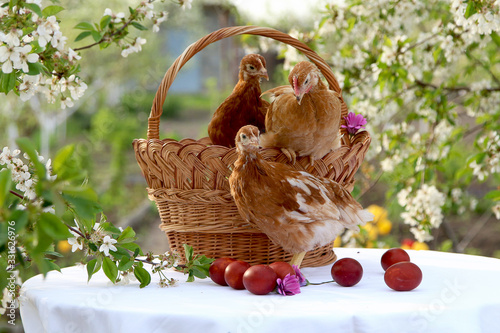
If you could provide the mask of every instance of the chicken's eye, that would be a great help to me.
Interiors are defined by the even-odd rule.
[[[255,67],[253,65],[249,65],[249,69],[251,70],[255,70]]]
[[[247,139],[247,136],[245,134],[241,134],[241,139],[243,140]]]
[[[308,84],[309,80],[310,79],[306,79],[304,82],[304,84]]]

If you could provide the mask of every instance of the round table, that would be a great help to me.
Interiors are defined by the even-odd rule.
[[[157,285],[158,279],[154,274],[151,284],[142,290],[135,281],[127,285],[112,285],[101,271],[88,282],[85,267],[68,267],[59,272],[50,272],[44,280],[42,276],[36,276],[23,283],[21,297],[21,319],[26,333],[43,332],[204,332],[208,333],[247,332],[432,332],[500,332],[500,259],[429,251],[408,251],[412,262],[416,263],[423,271],[423,280],[419,287],[409,292],[393,291],[385,285],[380,260],[385,249],[374,249],[335,248],[338,258],[351,257],[359,261],[365,270],[362,280],[354,287],[342,287],[334,283],[302,287],[301,293],[293,296],[284,296],[274,293],[263,296],[254,295],[245,290],[237,290],[217,285],[208,278],[190,283],[186,282],[187,276],[169,269],[166,275],[179,280],[177,286],[161,288]],[[330,265],[316,268],[303,268],[302,272],[310,282],[331,281]]]

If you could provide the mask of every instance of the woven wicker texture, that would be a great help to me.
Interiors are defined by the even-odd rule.
[[[171,249],[183,252],[182,244],[187,244],[193,247],[195,252],[215,258],[227,256],[247,261],[252,264],[280,261],[289,261],[292,255],[272,243],[267,236],[251,225],[243,221],[230,194],[228,179],[237,156],[235,149],[212,145],[208,137],[199,140],[185,139],[179,141],[159,138],[159,126],[162,109],[167,93],[177,74],[184,64],[207,45],[228,37],[244,34],[257,35],[274,39],[292,46],[307,56],[320,70],[329,84],[329,88],[341,94],[341,89],[330,68],[323,59],[303,43],[288,35],[273,29],[250,26],[224,28],[211,33],[192,44],[179,56],[167,71],[159,87],[154,99],[148,123],[147,139],[138,139],[133,142],[136,158],[148,185],[148,195],[157,205],[162,222],[160,228],[166,233]],[[271,148],[263,149],[262,154],[265,159],[288,164],[298,170],[304,170],[316,176],[325,177],[336,181],[351,190],[354,182],[354,175],[362,162],[370,143],[370,137],[367,131],[361,131],[354,136],[344,135],[342,146],[316,161],[313,166],[308,166],[308,158],[298,157],[295,165],[291,165],[285,155],[278,149]],[[336,259],[331,243],[307,253],[302,263],[303,267],[314,267],[332,263]],[[342,117],[348,114],[346,105],[342,98]]]

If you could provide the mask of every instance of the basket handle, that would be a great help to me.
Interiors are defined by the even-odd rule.
[[[347,116],[347,106],[342,97],[342,92],[338,82],[328,64],[311,49],[305,44],[287,34],[271,28],[252,26],[236,26],[230,27],[222,28],[209,34],[187,47],[183,53],[179,56],[167,71],[160,84],[155,96],[148,121],[148,126],[147,139],[159,139],[159,126],[160,120],[163,110],[163,105],[168,91],[179,71],[187,61],[188,61],[197,53],[210,44],[228,37],[245,34],[257,35],[270,38],[287,44],[294,47],[305,55],[316,65],[323,75],[328,83],[330,89],[338,93],[340,97],[342,106],[342,116]]]

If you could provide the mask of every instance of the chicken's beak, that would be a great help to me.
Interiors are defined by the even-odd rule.
[[[304,95],[304,93],[295,93],[295,96],[298,104],[301,105],[301,101]]]
[[[260,77],[261,77],[265,78],[268,82],[269,81],[269,77],[266,69],[264,68],[260,70],[259,73]]]
[[[259,136],[252,136],[250,139],[250,145],[254,146],[255,147],[260,148],[260,143]]]
[[[293,79],[293,86],[294,94],[299,105],[301,104],[301,100],[302,100],[304,94],[300,92],[300,90],[298,86],[298,80],[297,76],[294,76]]]

